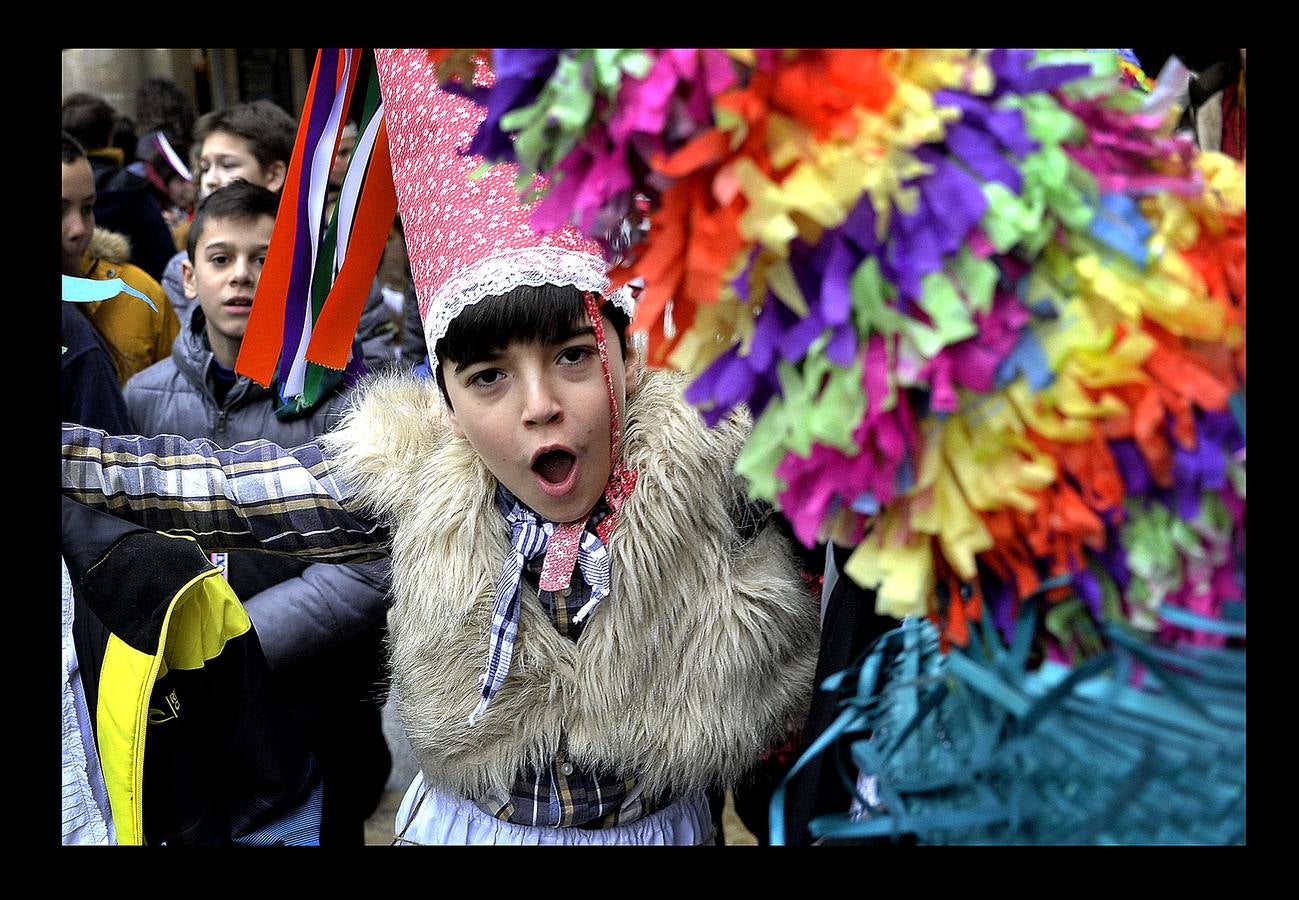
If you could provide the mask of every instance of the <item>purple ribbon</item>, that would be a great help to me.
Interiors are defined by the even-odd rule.
[[[312,273],[311,257],[312,249],[309,204],[312,157],[325,129],[337,91],[337,70],[340,54],[339,48],[327,48],[321,51],[320,69],[316,81],[318,93],[313,101],[299,177],[301,186],[298,194],[297,223],[292,265],[285,307],[284,338],[277,375],[282,390],[287,381],[304,330],[309,300],[308,283]]]

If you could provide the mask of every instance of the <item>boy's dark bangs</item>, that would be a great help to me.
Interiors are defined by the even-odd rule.
[[[548,285],[522,286],[504,295],[489,297],[467,307],[449,324],[447,332],[435,348],[438,358],[457,364],[471,363],[483,359],[515,342],[534,342],[546,345],[557,343],[567,338],[587,323],[583,294],[576,287]]]

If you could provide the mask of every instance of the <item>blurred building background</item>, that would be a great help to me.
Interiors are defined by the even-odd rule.
[[[134,49],[62,49],[62,96],[81,91],[99,94],[122,114],[135,119],[134,92],[144,80],[156,77],[173,79],[194,101],[198,114],[243,102],[267,98],[297,117],[304,103],[317,48],[223,49],[198,48]]]

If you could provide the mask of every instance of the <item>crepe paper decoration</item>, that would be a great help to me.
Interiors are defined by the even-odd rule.
[[[514,155],[524,172],[532,173],[549,169],[575,149],[581,137],[591,125],[598,98],[610,99],[617,94],[624,73],[642,77],[648,73],[654,60],[643,50],[592,50],[560,51],[554,62],[553,72],[545,81],[535,100],[529,105],[515,107],[500,119],[499,125],[502,130],[516,135]],[[535,62],[543,66],[551,64],[543,54],[535,55]],[[508,52],[496,55],[499,62],[507,63],[512,59]],[[507,64],[504,71],[509,74],[512,70]]]
[[[1068,146],[1065,151],[1093,174],[1102,192],[1120,191],[1147,192],[1198,193],[1201,187],[1199,173],[1189,164],[1195,147],[1189,137],[1157,137],[1152,140],[1132,115],[1106,108],[1096,101],[1065,101],[1063,106],[1087,124],[1087,141],[1080,146]]]
[[[98,280],[62,275],[62,300],[72,302],[94,302],[108,300],[123,294],[133,296],[143,301],[157,313],[157,307],[148,296],[129,285],[120,278]]]
[[[1050,608],[1043,617],[1043,625],[1046,631],[1056,639],[1048,651],[1052,657],[1067,665],[1076,665],[1084,659],[1095,656],[1105,648],[1093,618],[1080,598],[1073,598]]]
[[[1057,82],[1061,96],[1070,99],[1093,99],[1102,98],[1115,105],[1141,107],[1144,98],[1131,92],[1121,90],[1119,58],[1111,51],[1104,51],[1068,49],[1043,49],[1035,52],[1033,59],[1036,64],[1050,72],[1071,72],[1073,77]]]
[[[653,60],[640,50],[581,50],[560,52],[554,63],[554,70],[531,105],[514,108],[499,119],[500,128],[515,135],[514,155],[523,173],[528,174],[549,170],[574,150],[593,124],[597,101],[607,101],[617,94],[624,71],[633,75],[646,75]]]
[[[637,218],[632,187],[635,172],[648,166],[654,158],[682,146],[684,138],[707,126],[711,119],[709,98],[735,84],[734,71],[720,50],[664,50],[659,53],[597,50],[589,61],[598,89],[592,103],[584,103],[583,112],[564,115],[552,109],[545,119],[547,146],[543,153],[564,155],[552,142],[556,122],[592,117],[595,101],[618,94],[617,113],[606,122],[597,116],[561,161],[550,168],[556,180],[535,211],[532,223],[541,231],[551,230],[569,221],[597,237],[614,254],[613,235],[619,223],[629,217]],[[527,149],[521,132],[519,153]],[[533,160],[520,158],[526,171]]]
[[[771,471],[776,468],[774,461],[769,470],[764,460],[778,461],[788,451],[808,458],[815,442],[849,451],[856,449],[852,432],[863,416],[867,400],[862,391],[862,367],[859,361],[850,369],[837,368],[826,357],[817,357],[801,375],[790,363],[781,362],[778,369],[783,399],[772,399],[754,426],[754,432],[736,463],[736,472],[749,478],[753,496],[773,499],[783,487]],[[827,342],[823,336],[813,343],[813,353]]]
[[[1101,626],[1118,619],[1182,644],[1202,644],[1206,635],[1159,618],[1163,605],[1210,618],[1243,596],[1244,425],[1245,329],[1244,167],[1173,133],[1173,104],[1185,67],[1168,66],[1149,94],[1125,87],[1116,51],[796,50],[728,51],[652,49],[635,73],[616,61],[642,59],[629,51],[517,51],[514,91],[480,92],[492,113],[478,137],[524,157],[551,181],[532,224],[544,231],[570,221],[607,247],[614,284],[645,280],[632,330],[648,336],[647,361],[693,373],[686,395],[710,425],[746,405],[755,424],[735,466],[751,493],[783,511],[800,541],[857,543],[848,574],[879,590],[881,610],[934,617],[940,646],[963,646],[981,619],[1008,634],[1029,597],[1040,592],[1053,611],[1038,624],[1045,657],[1075,666],[1111,640]],[[1217,500],[1240,516],[1203,518]],[[632,222],[615,247],[613,223],[630,213]],[[556,111],[548,131],[541,109]]]
[[[709,101],[727,91],[737,83],[737,73],[725,51],[717,50],[667,49],[660,51],[642,51],[649,70],[640,73],[628,72],[622,78],[617,97],[616,109],[609,119],[610,134],[616,140],[629,140],[634,136],[667,141],[664,145],[650,144],[663,151],[669,143],[678,142],[693,128],[706,128],[712,121]]]
[[[1225,311],[1222,305],[1204,296],[1184,280],[1167,277],[1161,270],[1165,265],[1157,265],[1151,273],[1139,274],[1124,259],[1113,257],[1104,262],[1098,255],[1087,253],[1077,257],[1075,268],[1083,298],[1112,305],[1119,315],[1132,321],[1144,317],[1176,334],[1200,340],[1219,340],[1224,336]]]
[[[1022,376],[1032,390],[1039,391],[1050,385],[1054,378],[1039,339],[1033,328],[1027,328],[1019,332],[1015,346],[999,363],[995,375],[996,387],[1004,387]]]
[[[775,475],[787,485],[778,498],[798,538],[810,548],[819,538],[819,525],[836,506],[848,506],[859,513],[872,514],[898,494],[899,470],[917,442],[909,407],[897,405],[897,395],[888,382],[885,340],[875,335],[863,356],[860,395],[866,398],[867,412],[852,436],[853,452],[817,443],[806,458],[790,453],[776,469]],[[843,543],[854,544],[860,540],[861,519],[854,520]]]
[[[473,86],[473,61],[460,61],[457,82],[443,82],[449,91],[463,94],[486,105],[487,115],[465,152],[493,162],[516,162],[515,143],[501,125],[501,119],[508,111],[533,105],[558,65],[560,51],[548,49],[498,49],[491,54],[495,80],[488,89]]]
[[[1192,449],[1174,448],[1174,496],[1179,517],[1188,521],[1195,519],[1199,511],[1200,497],[1204,491],[1219,491],[1227,486],[1226,466],[1231,454],[1244,447],[1244,440],[1237,430],[1234,418],[1228,413],[1205,413],[1196,415],[1196,443]]]
[[[846,563],[843,571],[857,583],[876,590],[876,613],[900,618],[925,614],[935,586],[932,541],[930,536],[911,531],[905,523],[906,512],[895,506],[886,509]]]
[[[1157,611],[1165,596],[1181,587],[1183,574],[1178,545],[1179,537],[1185,543],[1189,539],[1184,533],[1176,533],[1174,528],[1180,529],[1180,521],[1174,519],[1168,507],[1155,502],[1145,508],[1131,502],[1128,510],[1127,521],[1121,532],[1121,542],[1127,554],[1127,565],[1135,577],[1126,594],[1133,608],[1132,622],[1136,627],[1153,631],[1157,626]]]
[[[1137,203],[1125,194],[1109,193],[1101,195],[1096,212],[1088,232],[1098,240],[1128,257],[1138,266],[1145,267],[1147,260],[1147,244],[1153,230],[1143,217]]]

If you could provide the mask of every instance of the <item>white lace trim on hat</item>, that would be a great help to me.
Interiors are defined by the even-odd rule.
[[[452,320],[466,308],[486,298],[503,295],[521,286],[541,286],[546,284],[577,287],[580,291],[596,291],[632,318],[635,311],[630,289],[624,287],[610,295],[607,264],[601,257],[579,251],[545,246],[537,246],[498,252],[460,269],[435,292],[424,318],[424,329],[431,370],[436,371],[439,363],[435,351],[437,343],[446,333]]]

